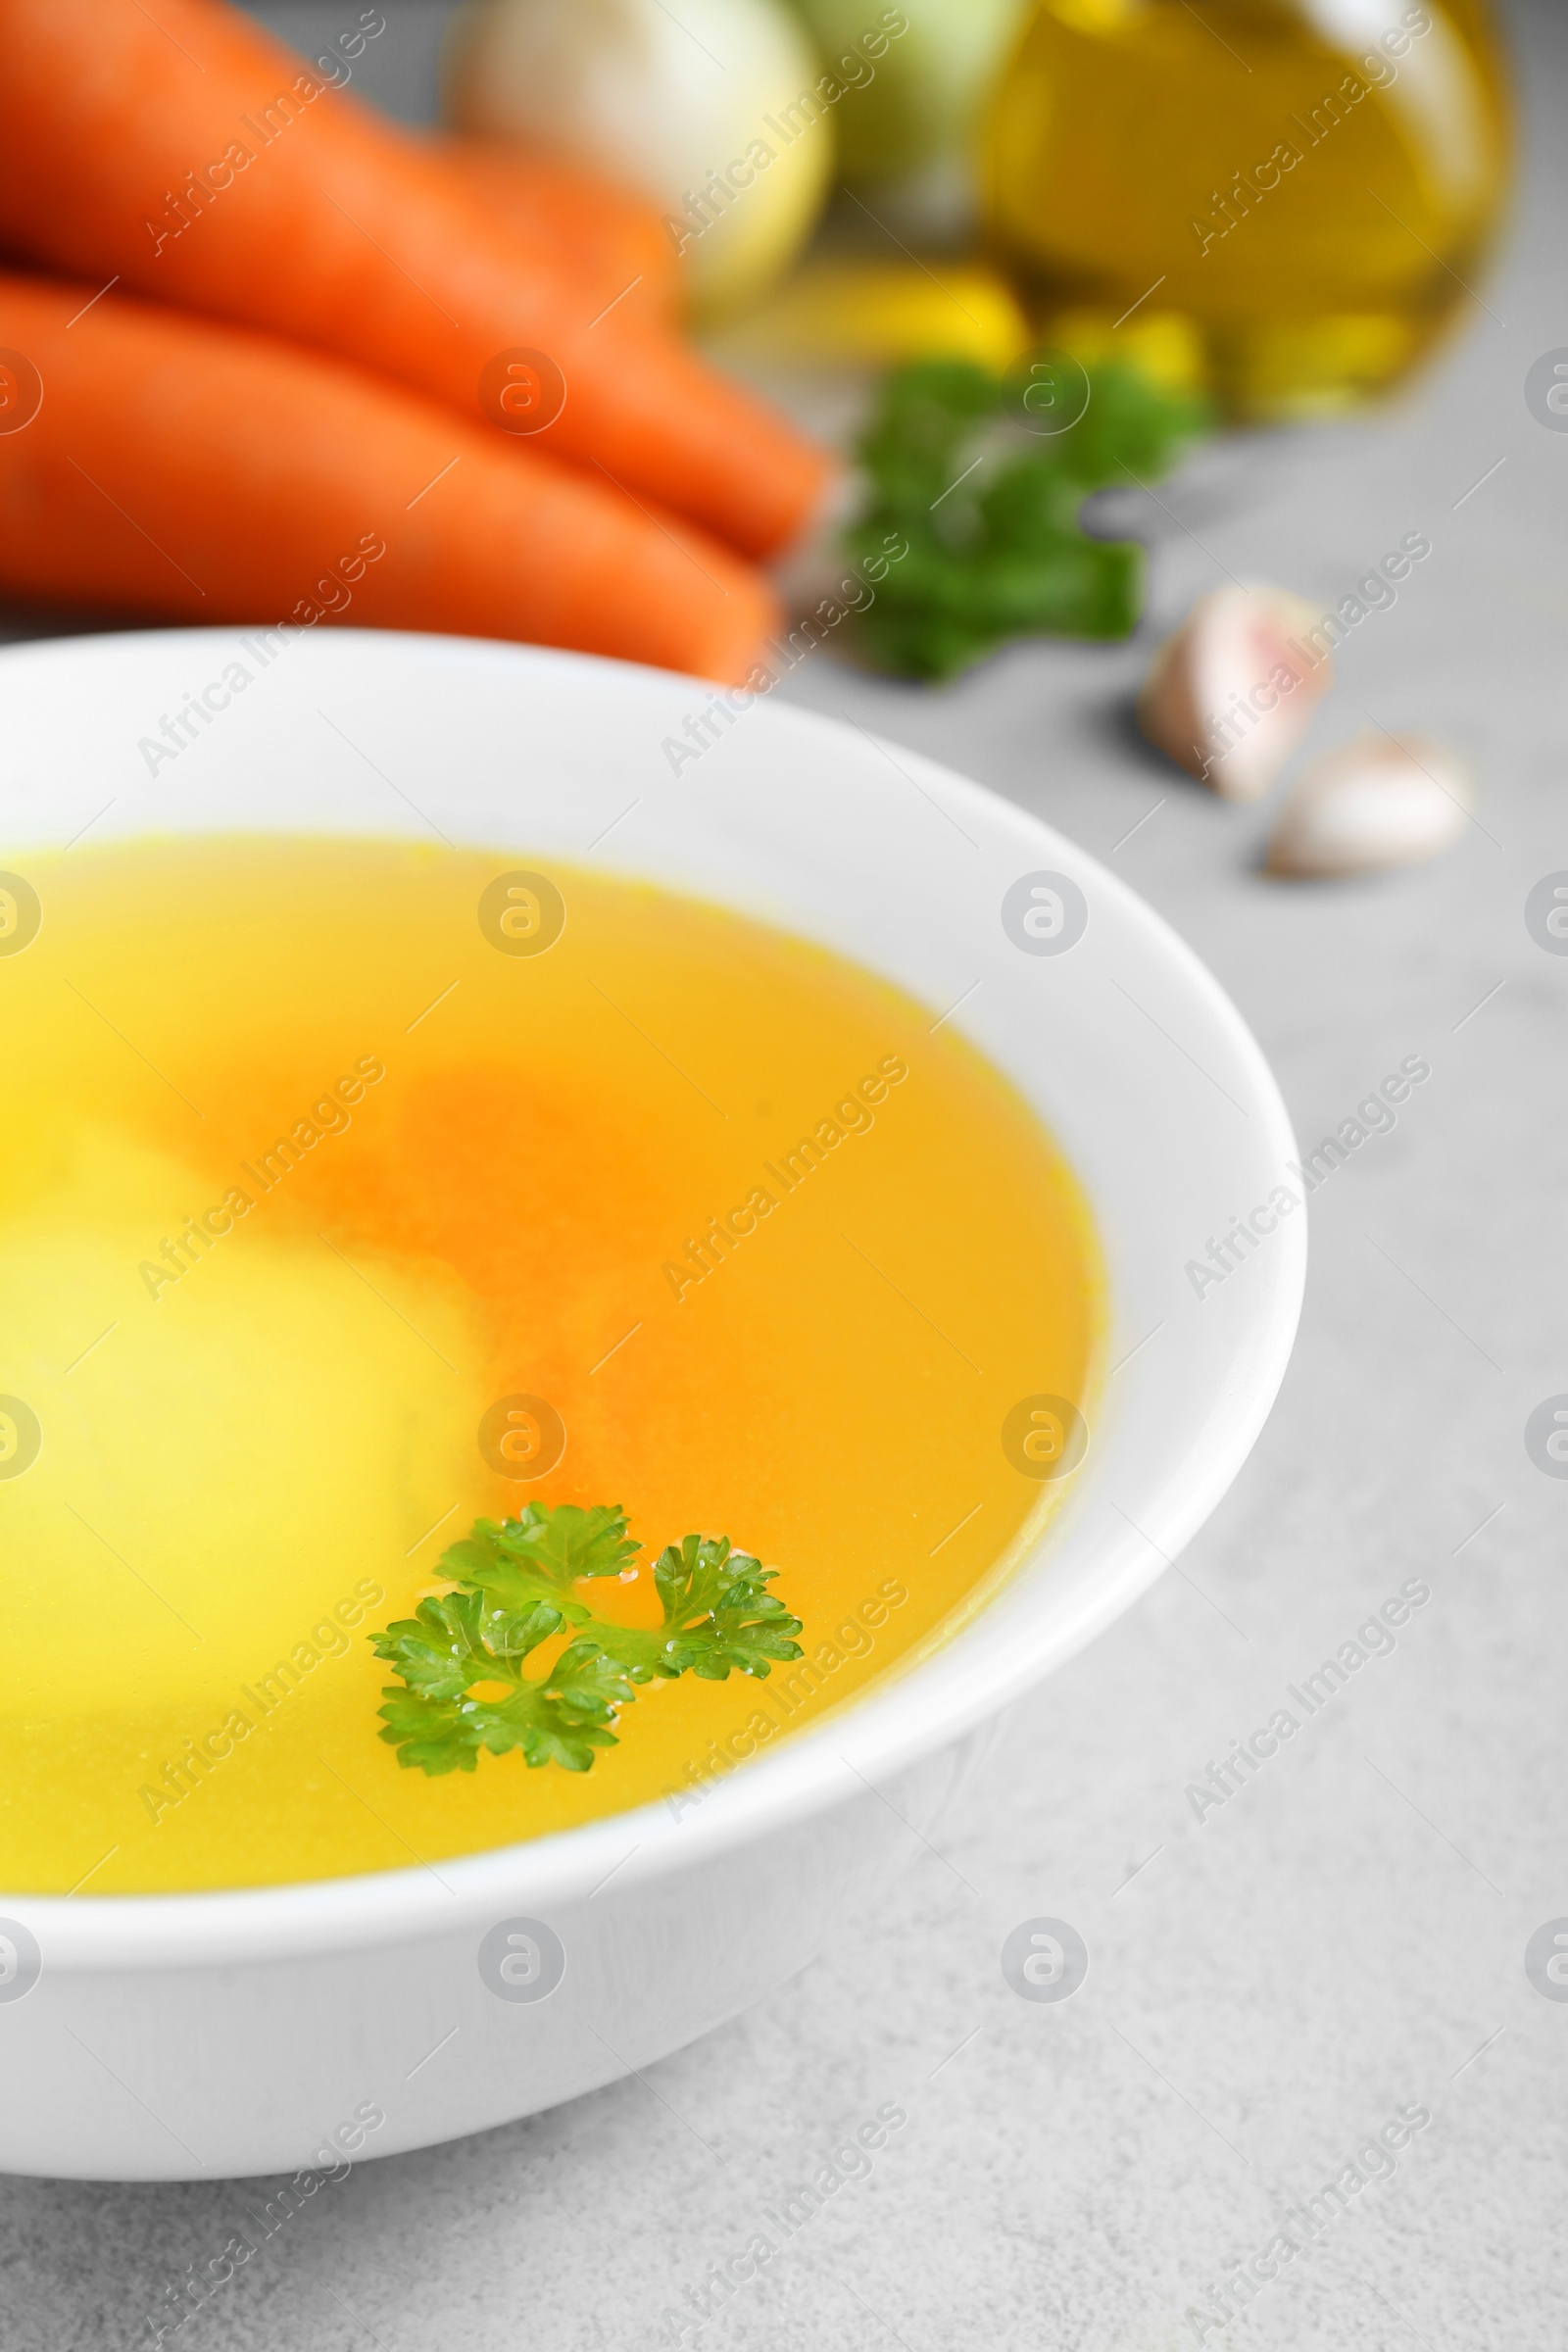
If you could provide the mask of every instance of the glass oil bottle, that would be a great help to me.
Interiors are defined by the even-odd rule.
[[[1501,43],[1487,0],[1040,0],[996,86],[984,134],[982,165],[988,242],[1043,335],[1085,357],[1116,346],[1122,329],[1187,339],[1192,374],[1232,416],[1259,420],[1324,414],[1355,404],[1406,374],[1475,291],[1507,188],[1511,125]]]

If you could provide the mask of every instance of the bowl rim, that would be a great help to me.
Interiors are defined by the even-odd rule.
[[[612,1878],[623,1890],[707,1864],[735,1847],[869,1794],[891,1805],[878,1785],[962,1739],[1074,1655],[1136,1600],[1203,1523],[1233,1481],[1273,1405],[1292,1351],[1304,1289],[1307,1242],[1304,1210],[1281,1223],[1273,1253],[1275,1279],[1250,1292],[1253,1354],[1248,1390],[1224,1423],[1212,1419],[1180,1494],[1143,1543],[1052,1636],[985,1651],[989,1601],[912,1664],[897,1660],[860,1690],[722,1780],[683,1819],[660,1798],[560,1832],[391,1871],[221,1889],[57,1895],[0,1889],[0,1911],[29,1928],[46,1949],[49,1967],[80,1973],[218,1965],[440,1937],[522,1909],[540,1913],[588,1901]],[[1226,992],[1191,947],[1121,878],[1040,817],[945,765],[857,725],[859,740],[918,770],[923,791],[1043,864],[1067,859],[1164,960],[1229,1048],[1249,1087],[1248,1110],[1278,1167],[1298,1154],[1288,1111],[1263,1053]],[[354,657],[368,645],[399,663],[453,652],[577,674],[693,692],[695,681],[671,672],[544,647],[341,627],[312,641]],[[8,676],[25,664],[85,663],[126,648],[238,642],[239,628],[127,630],[28,641],[0,650]],[[852,729],[800,704],[769,704],[767,722],[848,741]],[[1055,1514],[1031,1539],[1000,1590],[1012,1590],[1048,1539]],[[389,821],[380,838],[400,838],[414,829]]]

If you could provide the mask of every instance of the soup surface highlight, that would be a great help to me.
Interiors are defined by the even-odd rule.
[[[90,1893],[242,1886],[387,1869],[507,1843],[663,1796],[684,1811],[723,1774],[941,1638],[1007,1567],[1063,1486],[1025,1466],[1006,1417],[1027,1397],[1085,1398],[1100,1331],[1101,1284],[1089,1216],[1060,1154],[1007,1082],[932,1011],[833,955],[718,908],[538,859],[380,842],[230,837],[76,850],[1,878],[0,986],[9,1102],[0,1154],[0,1887]],[[769,1672],[645,1683],[584,1772],[498,1753],[438,1777],[401,1763],[377,1713],[395,1678],[369,1638],[451,1585],[440,1558],[480,1518],[513,1519],[530,1504],[622,1505],[641,1547],[630,1570],[577,1589],[596,1619],[656,1628],[655,1555],[695,1530],[761,1558],[803,1651]],[[523,1669],[548,1679],[569,1626]]]

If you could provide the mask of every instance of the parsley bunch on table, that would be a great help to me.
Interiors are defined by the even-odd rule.
[[[575,1772],[590,1770],[596,1750],[617,1744],[613,1726],[639,1686],[692,1672],[704,1680],[725,1680],[732,1670],[765,1679],[773,1662],[800,1658],[800,1623],[766,1588],[776,1573],[721,1539],[690,1535],[661,1552],[653,1572],[663,1620],[657,1628],[633,1628],[597,1619],[576,1592],[579,1585],[622,1574],[640,1549],[619,1507],[529,1504],[514,1520],[476,1520],[469,1535],[444,1551],[439,1570],[458,1590],[419,1601],[414,1617],[395,1622],[374,1638],[375,1654],[391,1663],[401,1681],[383,1690],[381,1739],[397,1747],[400,1764],[434,1775],[475,1770],[479,1754],[519,1750],[530,1768],[554,1763]],[[531,1653],[564,1632],[570,1638],[546,1672],[525,1672]]]
[[[1164,388],[1133,365],[1111,361],[1086,371],[1057,357],[1000,378],[969,362],[934,360],[907,365],[890,375],[857,452],[869,484],[866,506],[844,542],[852,563],[875,560],[901,538],[908,553],[873,574],[876,597],[860,615],[861,640],[873,661],[894,672],[928,679],[950,678],[1009,639],[1038,632],[1101,640],[1127,636],[1136,625],[1143,604],[1144,551],[1140,544],[1098,539],[1081,528],[1080,511],[1087,496],[1111,486],[1142,486],[1167,472],[1186,442],[1206,428],[1210,414],[1201,400]]]

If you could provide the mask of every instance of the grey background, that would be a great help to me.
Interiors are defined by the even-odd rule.
[[[1566,960],[1540,952],[1521,918],[1529,886],[1568,860],[1561,698],[1568,439],[1535,423],[1522,397],[1530,364],[1568,339],[1563,248],[1568,17],[1545,1],[1516,23],[1529,127],[1527,191],[1506,252],[1461,343],[1395,407],[1336,430],[1254,438],[1209,455],[1137,520],[1155,545],[1151,623],[1127,649],[1023,648],[938,696],[871,679],[820,655],[780,691],[932,753],[1046,816],[1121,870],[1207,958],[1262,1040],[1305,1140],[1324,1134],[1407,1054],[1427,1056],[1433,1077],[1313,1201],[1312,1265],[1301,1336],[1275,1414],[1234,1490],[1184,1560],[1111,1635],[1012,1712],[986,1766],[888,1897],[774,2000],[650,2073],[550,2115],[431,2152],[364,2165],[315,2199],[184,2331],[200,2346],[592,2351],[656,2343],[662,2316],[884,2101],[908,2111],[866,2181],[847,2186],[694,2340],[731,2352],[890,2346],[1161,2352],[1196,2340],[1183,2313],[1406,2102],[1430,2108],[1432,2124],[1216,2341],[1242,2352],[1556,2352],[1568,2332],[1560,2261],[1568,2012],[1526,1982],[1526,1939],[1568,1905],[1563,1837],[1566,1487],[1533,1468],[1522,1444],[1529,1410],[1568,1385]],[[1410,530],[1435,552],[1350,640],[1311,740],[1326,747],[1368,722],[1426,728],[1461,746],[1484,783],[1479,822],[1439,865],[1375,885],[1283,888],[1254,872],[1266,812],[1229,810],[1139,750],[1125,711],[1155,633],[1230,570],[1332,601]],[[219,2250],[239,2217],[237,2184],[124,2188],[11,2180],[0,2193],[6,2352],[131,2343],[164,2281]],[[1410,1576],[1434,1598],[1245,1791],[1199,1825],[1183,1790]],[[998,1967],[1004,1936],[1037,1914],[1070,1921],[1091,1948],[1088,1983],[1062,2004],[1017,1999]],[[438,9],[384,2],[391,24],[364,59],[360,86],[413,114],[429,107]],[[358,10],[277,5],[265,12],[293,37],[335,29]]]

